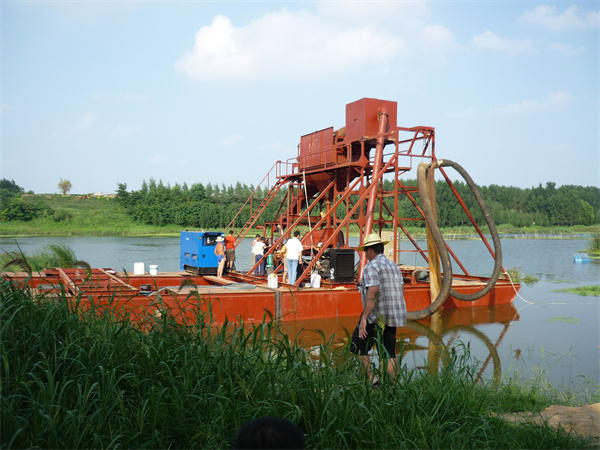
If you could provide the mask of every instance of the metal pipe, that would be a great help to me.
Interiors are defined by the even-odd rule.
[[[367,208],[365,227],[363,231],[363,235],[366,236],[372,232],[374,218],[377,188],[379,180],[379,175],[383,158],[383,151],[385,143],[385,137],[382,135],[388,131],[388,116],[386,108],[380,108],[378,114],[379,127],[378,132],[379,136],[377,140],[376,149],[374,159],[373,171],[371,177],[371,183],[368,203]]]
[[[371,176],[371,184],[368,191],[369,195],[366,214],[366,220],[361,239],[361,245],[365,237],[369,235],[372,231],[375,211],[377,191],[378,185],[380,180],[379,176],[383,159],[383,152],[385,141],[384,133],[388,132],[388,115],[386,107],[378,109],[378,118],[379,124],[378,135],[374,159],[373,170]],[[366,264],[366,257],[363,256],[361,259],[358,273],[359,279],[362,277],[363,270]]]

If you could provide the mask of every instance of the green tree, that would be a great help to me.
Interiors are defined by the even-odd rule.
[[[68,180],[64,180],[61,178],[58,184],[58,187],[64,196],[65,195],[72,189],[72,185],[70,181]]]
[[[14,193],[23,193],[25,189],[17,185],[14,181],[15,180],[9,180],[5,178],[3,178],[0,182],[0,190],[3,190]]]
[[[581,221],[583,225],[592,225],[594,222],[594,209],[589,203],[584,200],[581,200]]]

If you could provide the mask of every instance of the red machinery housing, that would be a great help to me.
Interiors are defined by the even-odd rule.
[[[327,248],[348,248],[347,238],[351,225],[365,236],[374,229],[380,232],[385,229],[393,234],[394,250],[391,258],[398,263],[397,236],[401,234],[407,236],[427,261],[426,251],[420,249],[405,227],[409,221],[424,220],[419,204],[417,187],[404,184],[401,177],[423,161],[435,161],[435,132],[433,128],[422,126],[407,128],[397,126],[397,102],[368,98],[364,98],[346,105],[346,126],[336,130],[332,127],[302,136],[296,158],[284,162],[278,161],[263,181],[270,181],[274,172],[276,181],[259,204],[252,197],[245,206],[250,209],[250,217],[237,234],[237,240],[243,239],[251,228],[257,227],[259,219],[280,192],[284,192],[275,220],[264,223],[264,234],[273,244],[265,255],[265,259],[282,245],[294,229],[301,227],[304,235],[302,241],[306,249],[311,249],[319,242],[325,245],[313,254],[315,262]],[[398,208],[400,199],[407,196],[416,210],[403,217]],[[228,228],[236,228],[239,214],[232,221]],[[311,273],[312,263],[306,267],[305,273]]]

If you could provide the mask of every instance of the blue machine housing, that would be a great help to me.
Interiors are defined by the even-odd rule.
[[[218,266],[217,257],[214,252],[218,236],[224,237],[224,233],[220,232],[208,232],[186,231],[180,233],[180,269],[190,271],[203,275],[216,275]]]

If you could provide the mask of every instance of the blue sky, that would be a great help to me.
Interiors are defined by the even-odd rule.
[[[436,127],[436,155],[459,162],[479,185],[498,184],[525,188],[547,183],[599,186],[599,17],[597,1],[581,2],[371,2],[229,2],[1,1],[1,178],[13,179],[18,185],[38,193],[56,193],[59,178],[71,180],[73,193],[111,193],[123,182],[132,190],[140,189],[143,180],[155,179],[167,184],[258,184],[276,161],[295,157],[301,135],[332,126],[343,127],[346,104],[367,96],[398,102],[398,125]]]

